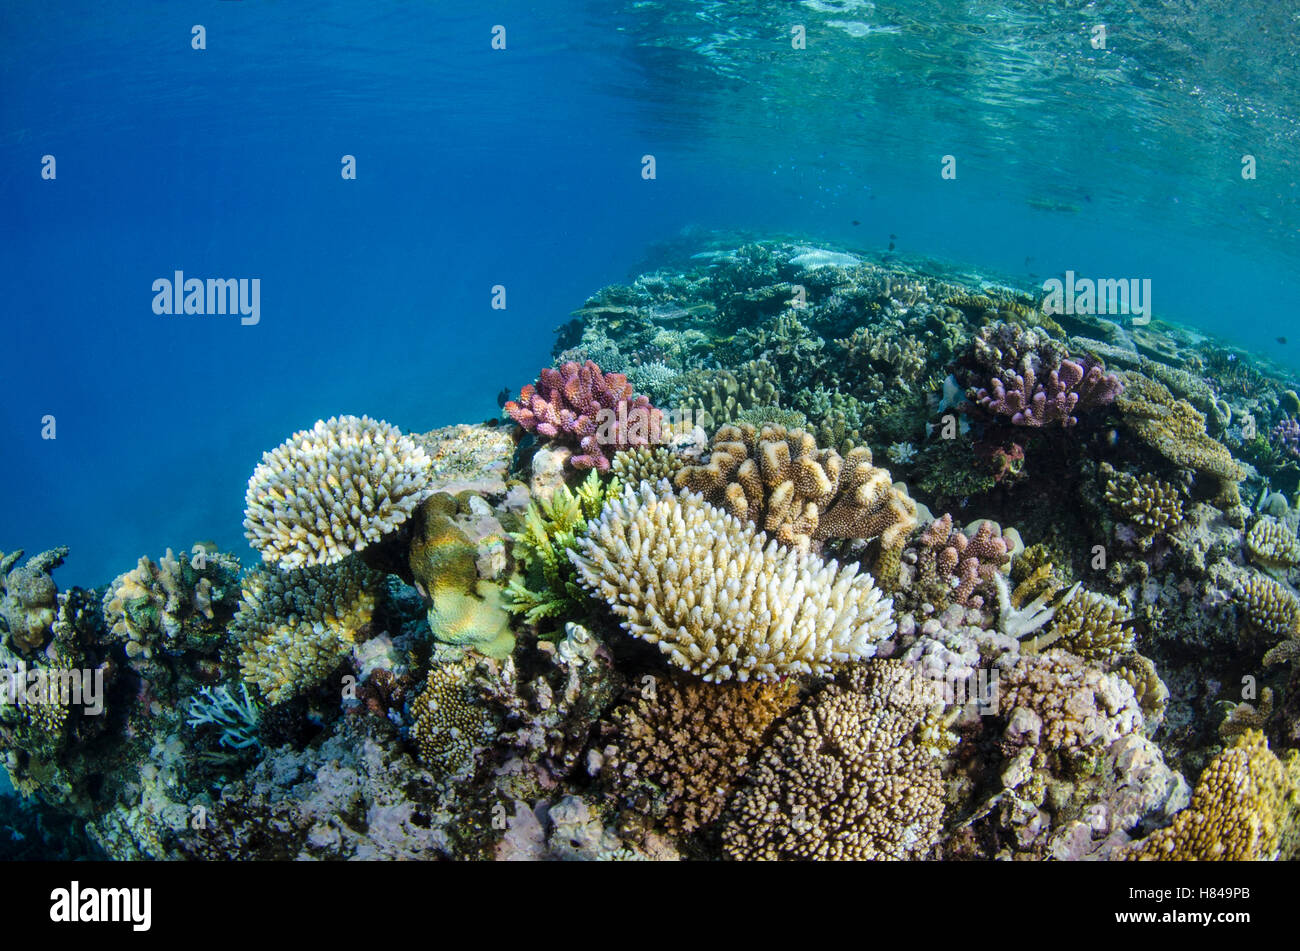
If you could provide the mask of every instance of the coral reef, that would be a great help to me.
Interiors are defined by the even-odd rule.
[[[1240,583],[1238,594],[1246,621],[1252,629],[1268,636],[1285,639],[1300,636],[1300,602],[1287,587],[1269,578],[1253,573]]]
[[[489,712],[478,699],[473,687],[467,661],[436,664],[430,669],[424,689],[412,702],[411,740],[418,748],[421,762],[437,775],[454,775],[469,767],[477,750],[490,742],[494,732],[494,724]]]
[[[1300,566],[1300,540],[1294,531],[1275,518],[1264,516],[1257,519],[1246,534],[1245,547],[1251,561],[1267,570],[1281,572]]]
[[[988,521],[981,522],[972,537],[953,527],[952,515],[946,514],[931,523],[912,540],[902,553],[905,574],[899,585],[909,593],[912,602],[929,604],[932,610],[942,611],[951,604],[977,608],[997,598],[992,576],[1009,564],[1011,547],[998,526]]]
[[[1176,486],[1157,479],[1148,472],[1138,477],[1116,470],[1108,464],[1103,464],[1100,470],[1105,482],[1104,498],[1117,515],[1133,525],[1140,536],[1145,539],[1172,531],[1183,519],[1183,495]]]
[[[1054,643],[1074,654],[1089,660],[1105,659],[1132,651],[1134,643],[1131,618],[1127,610],[1114,598],[1084,589],[1080,589],[1056,611],[1047,635],[1049,643]]]
[[[867,658],[893,629],[891,602],[855,564],[842,567],[813,555],[781,548],[743,522],[684,489],[680,497],[643,483],[638,490],[628,486],[621,497],[610,500],[571,555],[584,588],[606,601],[632,635],[658,646],[672,663],[709,681],[774,680],[792,673],[824,673],[832,662]]]
[[[1014,426],[1043,427],[1058,423],[1062,426],[1073,426],[1079,421],[1076,415],[1111,404],[1124,389],[1120,379],[1087,358],[1070,359],[1063,346],[1042,331],[1002,323],[984,327],[975,338],[968,360],[966,384],[975,403],[991,416],[1002,418]]]
[[[365,417],[343,416],[317,422],[312,429],[298,432],[274,450],[264,454],[249,481],[246,497],[245,535],[264,560],[285,569],[334,564],[391,534],[407,520],[430,491],[431,461],[423,449],[391,425]]]
[[[792,679],[776,684],[720,684],[684,683],[662,676],[640,686],[633,699],[616,710],[612,716],[614,737],[601,751],[600,774],[622,799],[635,802],[645,799],[653,810],[663,813],[668,828],[686,834],[709,825],[719,816],[734,786],[758,754],[772,724],[789,710],[798,698],[798,686]]]

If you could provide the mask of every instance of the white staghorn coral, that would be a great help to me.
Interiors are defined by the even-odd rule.
[[[589,523],[587,534],[569,554],[583,586],[609,603],[629,634],[658,645],[674,664],[709,681],[750,680],[770,681],[792,673],[826,673],[831,663],[873,657],[878,643],[893,633],[892,603],[855,564],[844,565],[783,547],[750,525],[688,492],[674,496],[667,482],[643,483],[608,501],[598,518]]]
[[[300,431],[263,457],[249,481],[246,497],[245,535],[265,560],[286,569],[333,564],[383,538],[407,520],[430,492],[431,461],[423,449],[390,424],[365,417],[343,416],[317,422],[312,429]]]

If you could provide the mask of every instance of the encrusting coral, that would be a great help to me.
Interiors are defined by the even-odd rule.
[[[390,424],[365,417],[343,416],[317,422],[312,429],[300,431],[263,457],[250,479],[246,496],[245,534],[264,559],[284,569],[333,564],[389,535],[410,518],[422,500],[430,493],[431,461],[423,449]]]
[[[1245,861],[1295,858],[1300,841],[1300,753],[1291,749],[1284,760],[1277,757],[1269,748],[1262,732],[1248,728],[1232,747],[1217,755],[1201,774],[1188,806],[1176,814],[1171,825],[1156,831],[1136,845],[1126,857],[1139,860],[1216,861]]]
[[[24,553],[21,549],[5,555],[0,552],[0,619],[9,632],[9,644],[14,650],[31,651],[41,649],[48,637],[55,616],[57,589],[51,573],[62,564],[68,553],[66,546],[45,551],[32,557],[21,567],[14,566]]]
[[[575,447],[575,453],[569,460],[573,468],[607,470],[611,462],[605,452],[652,444],[658,441],[662,423],[662,413],[649,404],[648,397],[635,395],[624,374],[602,372],[599,366],[589,360],[582,364],[570,361],[559,368],[542,368],[537,383],[524,386],[518,399],[504,403],[505,411],[528,432]]]
[[[874,662],[859,691],[831,685],[782,721],[758,762],[750,769],[728,809],[722,835],[723,855],[736,860],[810,859],[859,860],[924,858],[938,840],[944,810],[943,787],[938,760],[916,737],[928,713],[927,692],[918,688],[912,667],[897,661]]]
[[[819,449],[810,433],[768,424],[759,431],[749,424],[723,426],[714,436],[708,464],[682,467],[675,478],[675,486],[702,494],[705,499],[773,535],[779,543],[807,550],[812,542],[835,538],[879,539],[882,549],[899,550],[916,523],[916,503],[902,490],[895,487],[888,470],[873,465],[869,448],[857,446],[845,458],[832,449]]]
[[[269,704],[277,704],[316,687],[348,657],[360,634],[371,622],[376,601],[374,592],[379,577],[353,558],[338,564],[283,573],[254,570],[245,578],[240,604],[228,630],[239,646],[239,664],[243,681],[253,684]]]
[[[615,738],[603,749],[601,775],[624,800],[639,801],[643,795],[653,809],[665,812],[668,828],[687,834],[712,823],[719,815],[736,782],[755,759],[771,725],[798,700],[798,685],[792,678],[776,684],[725,684],[681,683],[662,676],[641,687],[635,698],[614,712]]]
[[[644,483],[607,502],[570,555],[583,586],[610,605],[630,634],[658,646],[674,664],[709,681],[758,679],[768,681],[793,673],[826,673],[831,663],[873,657],[877,644],[893,632],[892,603],[855,563],[845,566],[781,546],[739,519],[684,490],[679,497],[663,482],[658,488]]]

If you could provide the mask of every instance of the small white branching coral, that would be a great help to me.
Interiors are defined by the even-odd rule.
[[[993,576],[997,591],[999,608],[997,622],[998,632],[1013,638],[1022,639],[1042,629],[1055,615],[1058,609],[1071,600],[1079,588],[1078,584],[1074,585],[1055,606],[1046,606],[1056,589],[1049,589],[1022,607],[1013,606],[1008,580],[1001,572],[995,572]]]
[[[390,424],[365,417],[343,416],[317,422],[312,429],[297,432],[275,450],[265,453],[249,481],[246,497],[245,535],[266,562],[273,562],[283,569],[333,564],[385,537],[406,521],[433,490],[429,483],[433,464],[423,449]]]
[[[218,688],[204,687],[189,701],[187,722],[192,727],[212,725],[221,730],[220,745],[236,749],[243,749],[260,745],[258,734],[260,715],[256,703],[250,695],[246,685],[240,684],[242,697],[236,698],[226,685]]]
[[[844,565],[782,546],[745,522],[687,491],[675,496],[666,482],[626,487],[621,496],[610,499],[569,554],[584,588],[607,602],[630,634],[659,646],[672,663],[709,681],[750,680],[768,681],[796,673],[825,674],[831,663],[865,659],[875,654],[877,644],[893,633],[892,602],[856,564]]]

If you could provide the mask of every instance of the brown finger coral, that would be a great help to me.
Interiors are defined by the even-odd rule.
[[[1240,861],[1294,858],[1300,841],[1300,753],[1292,749],[1283,761],[1270,751],[1262,732],[1248,728],[1233,745],[1213,759],[1200,776],[1188,806],[1176,814],[1171,825],[1153,832],[1125,857],[1139,860]]]
[[[602,773],[614,791],[631,801],[644,791],[657,808],[665,810],[667,825],[675,832],[690,833],[713,822],[720,813],[734,785],[757,756],[764,737],[774,721],[788,711],[798,698],[798,686],[792,678],[777,684],[682,684],[661,676],[640,691],[636,699],[618,708],[613,715],[616,732],[615,740],[604,748]]]
[[[1246,534],[1245,543],[1246,551],[1253,562],[1270,571],[1281,571],[1300,566],[1300,539],[1282,523],[1269,516],[1260,517]]]
[[[812,542],[835,538],[880,539],[882,549],[898,550],[916,524],[916,503],[901,489],[894,486],[888,470],[873,466],[870,449],[856,446],[845,457],[831,449],[819,449],[814,438],[807,432],[768,424],[760,430],[748,424],[722,426],[713,437],[710,461],[705,465],[683,467],[676,475],[675,485],[698,493],[738,518],[753,522],[785,545],[807,550]]]
[[[280,446],[264,455],[249,481],[246,497],[245,535],[264,560],[286,569],[337,563],[385,537],[405,522],[430,492],[431,462],[424,450],[390,424],[365,417],[343,416],[317,422],[312,429],[297,432]]]
[[[953,527],[952,514],[946,514],[926,527],[902,553],[903,564],[909,565],[907,586],[915,599],[932,605],[940,611],[954,603],[969,607],[979,607],[997,598],[992,576],[1009,563],[1012,545],[993,522],[981,522],[973,537]]]
[[[1104,497],[1115,513],[1135,526],[1139,536],[1147,540],[1158,534],[1170,532],[1183,520],[1182,492],[1174,485],[1158,480],[1149,473],[1138,477],[1116,470],[1108,464],[1102,464],[1101,473],[1106,480]]]
[[[740,679],[774,680],[791,673],[827,673],[830,663],[873,657],[878,643],[893,633],[892,603],[855,563],[841,567],[834,561],[780,547],[746,523],[688,492],[677,496],[643,482],[609,501],[570,554],[581,586],[607,602],[630,634],[660,647],[672,663],[709,681]]]
[[[943,813],[943,787],[937,758],[915,739],[927,711],[926,691],[915,688],[912,668],[896,660],[873,663],[862,693],[831,685],[780,723],[770,745],[747,775],[729,808],[721,839],[725,857],[742,860],[807,859],[862,860],[924,858],[939,838]]]
[[[1238,596],[1247,624],[1254,630],[1260,633],[1284,639],[1300,636],[1300,603],[1287,587],[1269,578],[1255,573],[1239,585]]]

